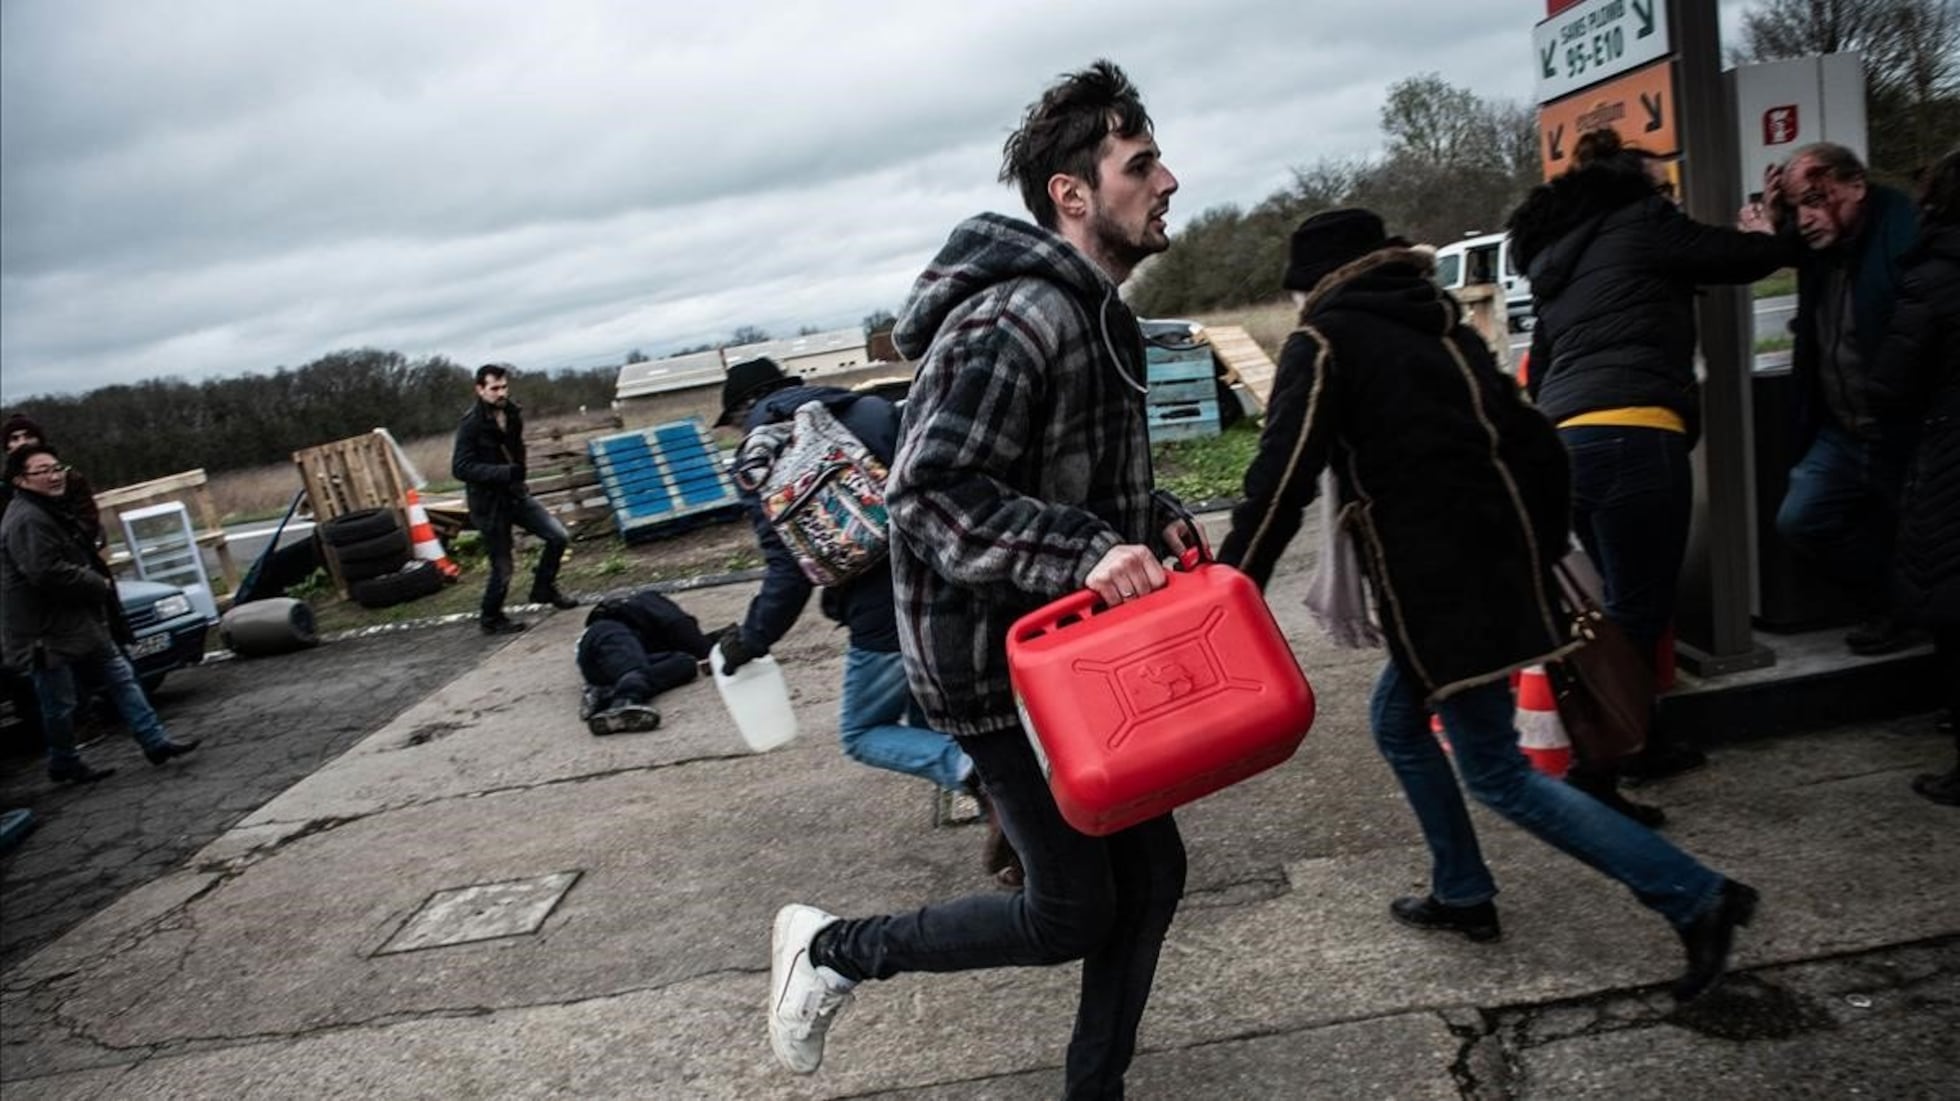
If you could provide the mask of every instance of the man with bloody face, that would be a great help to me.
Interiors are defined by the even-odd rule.
[[[1862,596],[1869,618],[1845,638],[1853,652],[1878,655],[1910,646],[1918,638],[1886,611],[1897,503],[1912,436],[1910,423],[1901,423],[1874,401],[1874,366],[1899,293],[1902,256],[1917,237],[1917,217],[1906,195],[1870,181],[1857,155],[1841,146],[1820,142],[1797,150],[1766,182],[1765,196],[1777,231],[1798,235],[1805,247],[1798,265],[1798,310],[1793,326],[1798,438],[1806,449],[1793,470],[1776,521],[1781,534],[1843,585]]]

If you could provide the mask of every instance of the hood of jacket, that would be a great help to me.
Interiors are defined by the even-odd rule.
[[[1443,292],[1431,279],[1435,266],[1434,254],[1426,249],[1392,246],[1369,253],[1323,277],[1303,304],[1299,315],[1305,320],[1322,311],[1353,308],[1440,336],[1449,332],[1460,320],[1461,308],[1453,296]]]
[[[892,333],[895,348],[910,360],[922,360],[945,319],[961,304],[992,285],[1019,278],[1037,277],[1062,286],[1093,304],[1115,297],[1116,288],[1105,272],[1078,249],[1059,235],[1028,222],[993,213],[982,213],[958,224],[936,257],[915,282]]]
[[[1608,215],[1645,200],[1660,201],[1644,168],[1608,162],[1575,169],[1534,188],[1508,221],[1514,263],[1529,277],[1534,294],[1542,298],[1553,298],[1568,285],[1578,262]]]

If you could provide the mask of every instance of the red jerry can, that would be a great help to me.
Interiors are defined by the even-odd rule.
[[[1101,837],[1154,817],[1279,764],[1294,754],[1316,714],[1312,690],[1255,583],[1234,568],[1187,556],[1188,568],[1171,572],[1165,588],[1110,608],[1088,589],[1063,598],[1017,620],[1006,641],[1011,677],[1023,721],[1064,819],[1083,833]]]

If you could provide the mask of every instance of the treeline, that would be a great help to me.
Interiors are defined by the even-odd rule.
[[[336,352],[299,367],[198,382],[167,378],[101,388],[77,396],[35,397],[10,408],[38,420],[67,460],[83,468],[98,489],[128,484],[198,467],[214,472],[287,461],[295,450],[385,427],[402,441],[452,431],[473,397],[473,371],[440,356],[411,360],[397,352],[361,349]],[[537,373],[519,371],[513,378],[513,394],[530,419],[609,405],[614,393],[617,367]]]
[[[1385,149],[1376,159],[1324,160],[1294,172],[1294,182],[1249,210],[1227,205],[1203,211],[1176,236],[1172,249],[1145,264],[1130,295],[1131,304],[1144,316],[1170,316],[1269,301],[1280,295],[1289,235],[1302,219],[1316,212],[1343,206],[1364,206],[1382,215],[1391,232],[1417,242],[1444,244],[1472,231],[1500,231],[1507,214],[1541,178],[1535,112],[1519,103],[1484,99],[1428,73],[1393,84],[1380,114]]]

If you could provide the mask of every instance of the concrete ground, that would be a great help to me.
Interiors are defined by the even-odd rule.
[[[283,659],[338,702],[392,713],[371,733],[211,839],[197,853],[6,968],[0,979],[0,1090],[8,1098],[219,1097],[1052,1098],[1073,1007],[1074,967],[906,977],[862,987],[814,1077],[790,1076],[770,1056],[763,1017],[770,915],[792,899],[855,915],[991,888],[978,869],[979,828],[934,828],[925,784],[848,762],[834,738],[842,639],[813,611],[780,647],[803,734],[771,754],[747,754],[705,682],[662,697],[663,729],[596,740],[575,719],[577,613],[554,615],[502,646],[459,632],[391,636]],[[1909,776],[1951,763],[1927,717],[1713,746],[1711,767],[1639,791],[1670,811],[1670,838],[1764,893],[1763,909],[1738,942],[1735,976],[1703,1005],[1678,1013],[1664,991],[1681,967],[1673,933],[1617,886],[1479,810],[1486,853],[1503,886],[1504,940],[1487,946],[1405,930],[1386,919],[1389,898],[1423,890],[1428,862],[1415,825],[1365,729],[1366,698],[1380,655],[1331,649],[1299,607],[1307,558],[1293,556],[1270,599],[1319,695],[1320,719],[1290,763],[1178,812],[1190,854],[1190,892],[1167,943],[1129,1092],[1143,1098],[1955,1097],[1960,1037],[1960,814],[1911,795]],[[127,769],[87,798],[136,799],[228,769],[251,751],[256,728],[218,711],[199,754],[168,769]],[[53,803],[46,826],[4,864],[9,912],[24,861],[116,859],[64,826],[71,803]],[[679,597],[707,625],[735,619],[753,586],[724,586]],[[344,682],[330,657],[373,653],[381,667],[427,663],[425,676]],[[511,935],[440,945],[444,929],[496,933]],[[432,910],[449,922],[431,931],[416,919]]]

